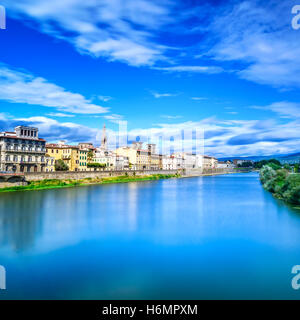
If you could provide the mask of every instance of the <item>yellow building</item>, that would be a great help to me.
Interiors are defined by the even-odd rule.
[[[160,156],[157,154],[151,154],[150,157],[150,166],[152,170],[158,170],[160,167]]]
[[[50,156],[47,154],[46,153],[45,160],[46,165],[45,167],[45,171],[48,172],[54,172],[55,170],[55,158]]]
[[[61,143],[57,144],[47,144],[46,147],[46,152],[50,157],[54,157],[56,161],[61,159],[68,167],[70,172],[71,171],[79,171],[80,168],[86,168],[86,164],[82,166],[79,165],[79,149],[77,146],[73,146],[62,144],[64,143]]]

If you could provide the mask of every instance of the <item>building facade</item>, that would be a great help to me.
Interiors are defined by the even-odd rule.
[[[41,172],[45,171],[46,162],[45,161],[46,149],[45,147],[46,141],[38,137],[38,129],[33,127],[20,126],[16,127],[14,132],[0,132],[0,171],[21,173],[19,172]]]
[[[45,161],[46,165],[45,166],[45,171],[48,172],[54,172],[55,170],[55,159],[54,157],[50,157],[50,156],[46,154]]]
[[[87,151],[81,150],[79,150],[78,146],[67,145],[63,142],[65,141],[61,141],[57,144],[48,144],[46,145],[47,155],[55,158],[55,161],[62,160],[68,167],[70,172],[71,171],[82,171],[86,170],[87,162],[85,158],[87,153]],[[80,151],[83,152],[80,155]]]

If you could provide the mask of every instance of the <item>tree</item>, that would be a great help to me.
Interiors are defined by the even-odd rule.
[[[87,166],[89,168],[105,168],[106,166],[106,164],[104,163],[88,163]]]
[[[273,165],[271,166],[278,169],[281,168],[281,162],[276,159],[271,159],[269,160],[262,160],[254,163],[254,168],[261,169],[263,166],[268,165]]]
[[[60,159],[56,161],[55,164],[55,171],[68,171],[69,169],[68,165],[66,164],[65,163],[63,160]]]
[[[244,161],[246,162],[242,162],[241,164],[238,164],[238,167],[247,168],[253,167],[253,165],[252,161]]]
[[[91,162],[93,160],[94,156],[94,154],[92,150],[90,150],[87,154],[87,158],[88,162]]]

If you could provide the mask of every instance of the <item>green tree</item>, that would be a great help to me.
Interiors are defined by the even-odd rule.
[[[90,150],[87,154],[87,158],[88,162],[91,162],[93,160],[94,156],[94,155],[93,151]]]
[[[66,164],[65,163],[63,160],[60,159],[56,161],[55,164],[55,171],[68,171],[69,169],[68,165]]]
[[[261,169],[263,166],[271,164],[275,165],[272,167],[277,168],[281,168],[281,162],[276,159],[270,159],[268,160],[264,160],[258,161],[254,163],[254,168]]]
[[[106,166],[106,164],[104,163],[88,163],[87,166],[89,168],[105,168]]]

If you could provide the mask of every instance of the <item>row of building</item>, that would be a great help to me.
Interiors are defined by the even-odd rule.
[[[44,139],[39,138],[37,128],[21,126],[16,127],[14,132],[0,132],[0,171],[5,172],[50,172],[55,171],[57,163],[62,161],[70,171],[83,171],[94,170],[99,167],[106,170],[167,170],[190,169],[202,168],[203,169],[211,169],[231,166],[231,162],[219,162],[216,158],[208,156],[182,152],[175,153],[171,155],[162,155],[157,153],[156,144],[146,144],[146,146],[141,142],[133,142],[130,146],[120,147],[115,150],[108,150],[107,145],[106,129],[104,124],[101,145],[99,148],[95,147],[90,143],[80,143],[77,145],[67,145],[63,140],[56,144],[50,143],[48,145]]]

